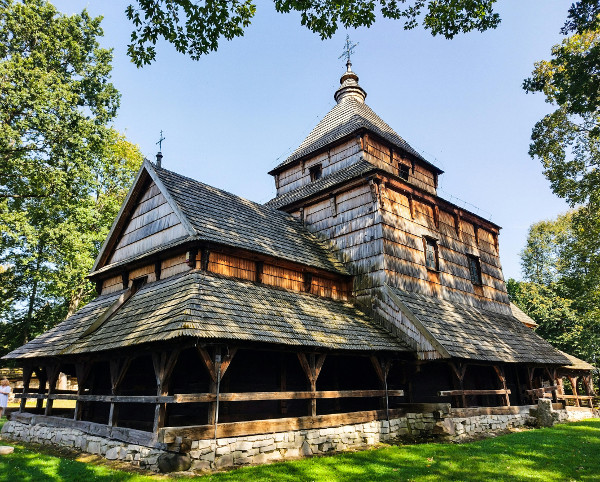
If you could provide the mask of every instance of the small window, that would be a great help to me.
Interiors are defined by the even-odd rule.
[[[481,270],[480,261],[477,257],[468,255],[469,269],[470,274],[471,282],[476,285],[482,285]]]
[[[399,164],[399,176],[403,179],[408,180],[409,176],[409,171],[410,167],[407,165],[403,164]]]
[[[319,164],[309,168],[309,170],[311,182],[320,179],[322,176],[322,166],[323,165]]]
[[[437,242],[433,239],[429,238],[424,238],[425,250],[425,261],[427,269],[438,271],[439,269],[439,262]]]

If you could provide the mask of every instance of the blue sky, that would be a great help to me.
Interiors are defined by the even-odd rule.
[[[525,244],[528,227],[536,221],[551,218],[569,209],[565,203],[552,194],[539,161],[528,157],[529,138],[533,124],[551,110],[540,95],[525,94],[521,86],[537,60],[549,58],[551,46],[561,41],[559,31],[565,19],[569,2],[550,0],[506,0],[498,3],[502,21],[498,29],[484,33],[475,32],[450,40],[432,36],[423,30],[404,31],[400,22],[378,20],[373,27],[347,31],[342,29],[330,40],[323,41],[300,25],[299,14],[277,14],[271,1],[257,0],[257,14],[245,37],[222,43],[220,49],[195,63],[165,43],[158,44],[158,61],[138,70],[125,55],[131,27],[123,14],[128,2],[84,2],[76,0],[62,0],[54,3],[66,14],[87,8],[91,14],[104,16],[104,46],[114,48],[113,82],[122,94],[121,107],[115,125],[150,158],[154,160],[161,128],[165,134],[163,166],[188,176],[258,202],[268,201],[275,193],[273,179],[266,173],[294,150],[334,104],[333,94],[345,69],[344,61],[339,59],[347,32],[358,45],[352,65],[368,95],[367,103],[410,144],[445,172],[441,177],[439,195],[488,218],[503,227],[499,240],[505,277],[520,278],[519,252]]]

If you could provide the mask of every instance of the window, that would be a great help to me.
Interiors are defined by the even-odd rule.
[[[433,239],[429,238],[424,238],[425,252],[425,262],[427,269],[438,271],[439,269],[439,263],[437,242]]]
[[[310,167],[309,170],[311,182],[320,179],[322,176],[322,166],[321,164],[317,164],[317,165]]]
[[[399,164],[399,175],[402,179],[407,180],[408,180],[409,176],[409,171],[410,167],[407,165],[403,164]]]
[[[480,261],[477,257],[468,255],[469,269],[470,274],[471,282],[476,285],[481,285],[482,283],[481,272]]]

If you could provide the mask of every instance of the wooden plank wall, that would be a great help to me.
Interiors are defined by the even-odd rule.
[[[160,279],[167,278],[191,269],[186,262],[186,253],[160,261],[161,265]],[[147,277],[147,282],[152,282],[157,281],[156,276],[156,271],[154,262],[132,270],[128,274],[129,286],[131,286],[131,281],[138,278]],[[122,284],[122,275],[120,274],[103,281],[102,291],[101,294],[107,294],[118,291],[124,288]]]
[[[149,265],[139,268],[135,269],[129,272],[129,287],[132,281],[138,278],[147,277],[147,282],[151,282],[156,281],[155,268],[153,264]]]
[[[263,269],[262,282],[269,285],[296,291],[303,291],[303,277],[301,272],[264,263]]]
[[[509,302],[494,236],[491,232],[478,228],[475,237],[475,225],[462,220],[457,234],[454,215],[439,209],[439,229],[437,228],[433,207],[413,199],[413,219],[408,196],[387,187],[382,192],[382,208],[385,266],[388,284],[412,292],[416,292],[431,296],[437,294],[448,300],[482,307],[482,302],[488,307],[504,313],[509,311]],[[439,258],[439,272],[433,276],[425,266],[423,236],[428,236],[437,239]],[[478,256],[481,262],[482,280],[481,295],[477,294],[476,289],[470,279],[467,254]]]
[[[359,161],[362,157],[360,143],[359,139],[353,139],[307,160],[279,174],[277,195],[281,195],[292,190],[311,182],[309,170],[311,166],[321,164],[323,177]]]
[[[108,264],[114,263],[135,256],[155,247],[184,236],[186,232],[179,219],[153,182],[141,197],[127,225],[123,231]]]
[[[358,291],[381,285],[384,278],[382,230],[377,209],[369,185],[364,185],[337,195],[335,202],[335,211],[329,199],[304,207],[304,222],[310,230],[332,241],[347,262],[351,262],[356,275],[354,290]]]
[[[412,168],[412,163],[409,159],[405,158],[398,152],[391,149],[388,145],[381,143],[367,135],[365,143],[365,159],[384,170],[392,173],[398,176],[400,163],[410,167],[408,181],[414,185],[432,194],[436,194],[436,185],[434,175],[431,171],[417,163],[414,164],[414,171]]]
[[[107,279],[103,281],[102,290],[101,294],[109,294],[123,289],[122,282],[122,275],[118,275]]]
[[[186,253],[174,257],[166,259],[161,262],[161,279],[167,278],[171,276],[187,271],[191,269],[186,260]]]
[[[213,252],[210,254],[208,266],[209,271],[227,276],[254,281],[256,280],[256,262],[233,256]]]

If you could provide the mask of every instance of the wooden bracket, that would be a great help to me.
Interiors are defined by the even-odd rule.
[[[200,356],[204,362],[206,368],[213,382],[216,383],[217,381],[217,365],[213,358],[205,347],[199,346],[198,345],[197,349]],[[220,369],[220,376],[222,380],[235,355],[237,351],[237,347],[233,347],[227,349],[227,354],[221,358],[219,365]]]
[[[305,353],[298,352],[297,356],[310,384],[310,388],[312,392],[316,392],[316,383],[320,373],[326,357],[326,354],[319,354],[318,356],[314,353],[309,354],[308,359]],[[311,416],[316,416],[316,398],[310,399],[310,408],[309,412]]]
[[[23,394],[28,392],[31,379],[31,376],[33,372],[33,367],[29,366],[23,366]],[[19,412],[24,412],[26,403],[26,398],[22,398],[20,402]]]
[[[89,377],[91,370],[91,362],[80,362],[75,364],[76,375],[78,388],[77,391],[77,395],[81,395],[84,389],[84,387]],[[77,399],[73,419],[76,420],[81,420],[82,403]]]
[[[117,395],[120,386],[131,363],[132,359],[131,357],[127,357],[123,358],[115,358],[110,360],[109,364],[111,383],[111,391],[112,395]],[[109,412],[109,417],[108,426],[116,426],[118,418],[118,406],[113,402],[111,402]]]
[[[121,273],[122,287],[122,289],[127,289],[129,286],[129,273],[126,271],[125,271]]]
[[[499,379],[501,385],[501,389],[506,390],[507,390],[506,378],[505,375],[504,371],[502,367],[494,364],[493,368],[497,375]],[[510,401],[508,392],[503,395],[504,401],[504,405],[509,406],[510,406]]]
[[[155,280],[157,281],[160,280],[161,276],[162,262],[159,260],[155,262],[154,267]]]
[[[463,408],[467,408],[467,403],[466,396],[464,392],[464,379],[466,371],[467,365],[466,363],[458,362],[448,362],[459,382],[460,390],[463,392],[461,396]]]
[[[168,395],[169,384],[171,376],[181,350],[177,348],[169,353],[165,351],[151,353],[152,357],[157,386],[157,396],[164,396]],[[159,429],[164,426],[166,417],[166,403],[157,403],[155,407],[155,414],[153,428],[153,432],[157,433]]]
[[[388,374],[391,367],[392,362],[390,358],[381,358],[374,355],[370,355],[370,360],[372,364],[378,378],[383,387],[386,383]]]
[[[53,365],[49,365],[46,369],[48,380],[48,390],[47,394],[49,395],[54,392],[56,383],[60,372],[59,368],[60,368],[59,364],[55,364]],[[52,409],[53,400],[48,397],[46,401],[46,406],[44,414],[47,416],[51,415]]]

